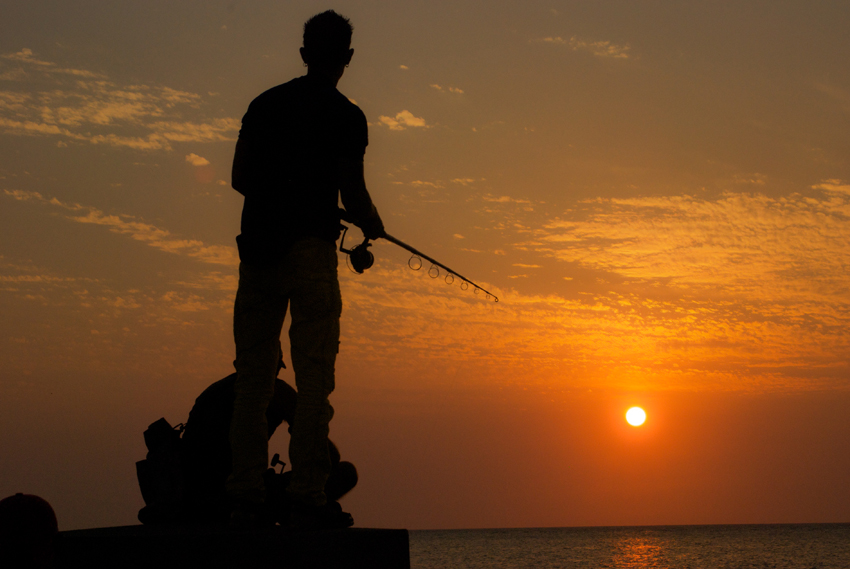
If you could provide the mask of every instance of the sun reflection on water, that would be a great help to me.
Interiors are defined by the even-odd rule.
[[[662,540],[652,536],[627,536],[618,541],[612,556],[613,567],[641,569],[648,568],[660,568],[669,567],[666,552],[666,543]]]

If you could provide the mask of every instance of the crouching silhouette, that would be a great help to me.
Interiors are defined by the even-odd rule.
[[[137,472],[142,493],[146,506],[140,510],[138,517],[143,524],[180,524],[227,525],[234,505],[226,492],[226,483],[232,468],[230,429],[236,373],[210,385],[196,400],[186,424],[173,427],[164,419],[156,420],[144,434],[149,451],[146,459],[137,463]],[[267,498],[256,516],[266,525],[287,524],[292,503],[286,490],[291,477],[291,471],[276,471],[272,466],[264,474]],[[345,527],[354,524],[350,516],[342,520],[338,500],[358,484],[357,470],[351,462],[341,461],[339,450],[329,439],[330,474],[325,486],[325,493],[332,509],[336,511],[336,526]],[[284,381],[275,378],[274,393],[266,412],[267,434],[269,439],[283,422],[292,425],[298,393]]]

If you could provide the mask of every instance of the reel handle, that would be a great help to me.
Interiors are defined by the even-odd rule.
[[[280,455],[279,453],[275,453],[272,458],[271,463],[271,467],[273,468],[277,466],[277,465],[281,465],[281,472],[282,474],[284,468],[285,468],[286,463],[280,460]]]

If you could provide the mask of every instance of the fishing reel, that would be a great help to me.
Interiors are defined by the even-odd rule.
[[[374,256],[372,252],[367,249],[372,246],[368,238],[364,238],[363,242],[350,249],[344,248],[344,241],[348,228],[347,226],[342,226],[344,227],[340,243],[340,251],[349,255],[350,266],[356,274],[361,274],[367,269],[373,266],[374,262]]]

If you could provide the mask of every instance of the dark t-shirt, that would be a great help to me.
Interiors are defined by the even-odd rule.
[[[239,137],[243,146],[242,179],[239,191],[245,195],[241,225],[242,233],[237,239],[242,260],[265,260],[279,258],[296,240],[311,236],[335,242],[340,230],[338,207],[340,159],[362,160],[368,141],[366,118],[362,111],[335,88],[317,82],[309,76],[303,76],[268,90],[254,99],[243,119]]]

